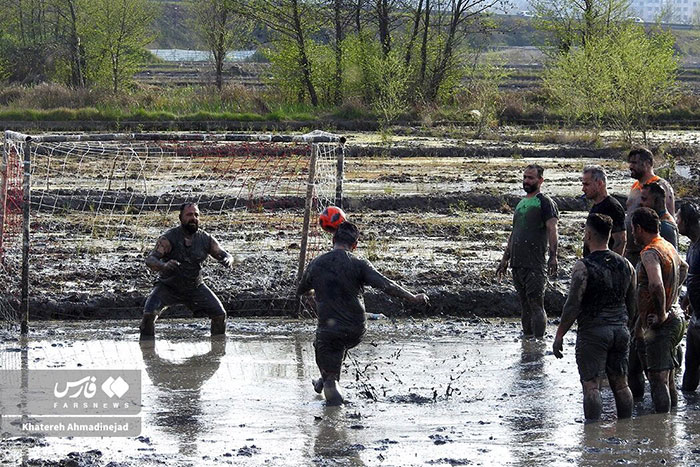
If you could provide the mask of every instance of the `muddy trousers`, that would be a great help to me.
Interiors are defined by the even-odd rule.
[[[322,380],[333,380],[338,381],[342,368],[343,362],[347,355],[347,351],[360,343],[364,333],[364,329],[360,330],[335,330],[331,331],[324,328],[317,328],[314,344],[316,362],[321,374]]]
[[[685,360],[685,368],[681,390],[685,391],[695,391],[700,383],[700,324],[692,320],[687,332]]]
[[[512,270],[514,285],[518,295],[522,310],[521,319],[522,327],[524,335],[533,335],[536,337],[542,337],[546,329],[546,314],[544,308],[544,295],[546,283],[546,272],[541,268],[528,268],[514,267]]]

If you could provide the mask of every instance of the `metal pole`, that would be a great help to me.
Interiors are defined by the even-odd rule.
[[[310,224],[313,196],[315,184],[317,159],[317,144],[311,144],[311,155],[309,165],[309,172],[308,176],[303,225],[297,277],[296,281],[297,285],[301,280],[303,274],[306,261],[308,241],[308,237]]]
[[[343,142],[336,147],[337,164],[336,169],[336,179],[335,202],[335,206],[342,208],[343,187],[344,175],[344,158],[345,154]]]
[[[28,298],[29,290],[29,258],[30,224],[30,212],[31,194],[30,190],[31,148],[30,150],[31,143],[27,141],[23,147],[24,172],[23,177],[23,242],[22,265],[22,278],[21,321],[21,335],[27,335],[29,330],[28,326],[29,316],[29,302]]]

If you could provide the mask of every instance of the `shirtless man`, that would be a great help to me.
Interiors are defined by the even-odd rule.
[[[146,260],[147,268],[159,273],[156,285],[146,300],[143,317],[140,328],[142,338],[152,338],[155,334],[155,322],[162,312],[170,306],[181,303],[194,312],[205,312],[211,319],[211,335],[225,335],[226,313],[222,304],[213,292],[202,282],[202,265],[209,255],[215,258],[225,267],[230,268],[233,262],[232,256],[222,249],[214,237],[199,228],[200,213],[196,203],[185,203],[180,206],[180,225],[165,232],[158,240],[155,247]]]
[[[613,220],[607,215],[593,213],[588,216],[583,239],[590,253],[573,267],[570,289],[553,345],[553,353],[558,358],[562,358],[563,338],[574,322],[579,322],[576,344],[576,360],[584,394],[584,413],[587,420],[599,420],[602,410],[600,387],[603,377],[607,377],[615,399],[619,419],[628,418],[632,416],[633,398],[627,382],[628,358],[630,336],[628,328],[629,317],[635,312],[636,286],[636,275],[633,267],[625,258],[607,248],[613,226]]]
[[[522,309],[521,322],[524,336],[543,337],[546,326],[546,315],[544,307],[544,296],[547,272],[551,276],[556,276],[558,265],[557,257],[558,241],[557,224],[559,215],[557,206],[551,198],[540,191],[543,180],[543,168],[535,164],[527,166],[523,174],[523,188],[527,195],[516,206],[513,222],[513,228],[501,261],[496,271],[498,277],[504,277],[510,262],[512,268],[513,280]],[[548,262],[544,258],[548,250]]]
[[[678,228],[672,214],[666,210],[665,199],[665,189],[658,183],[653,183],[648,183],[642,187],[641,196],[641,206],[653,209],[657,214],[660,220],[659,235],[673,245],[678,250]]]
[[[639,255],[642,247],[635,242],[632,233],[633,229],[632,222],[632,213],[641,205],[642,187],[648,183],[657,183],[665,190],[665,201],[666,211],[670,213],[675,213],[675,206],[674,193],[670,184],[665,180],[654,174],[653,165],[653,154],[647,148],[637,148],[630,151],[628,158],[630,176],[636,180],[632,186],[628,197],[625,224],[627,232],[627,246],[625,252],[625,256],[635,267],[639,261]]]
[[[357,258],[352,252],[356,247],[360,232],[355,225],[347,221],[340,225],[333,238],[333,249],[311,261],[304,272],[297,289],[298,298],[314,289],[318,315],[318,321],[314,344],[316,361],[322,378],[313,381],[314,390],[318,393],[322,392],[329,406],[343,404],[343,399],[338,383],[343,362],[348,350],[359,344],[365,332],[365,309],[363,297],[363,287],[367,285],[377,288],[390,295],[401,298],[412,303],[428,305],[428,297],[424,293],[414,295],[377,271],[368,260]]]
[[[657,412],[664,413],[677,404],[677,393],[673,376],[675,369],[679,367],[677,348],[683,338],[684,324],[683,318],[672,309],[688,270],[687,264],[682,260],[673,246],[659,235],[659,218],[654,210],[643,207],[636,210],[632,215],[633,233],[636,244],[641,245],[640,261],[637,267],[637,300],[638,312],[634,326],[634,331],[639,359],[650,383],[652,399]],[[632,387],[633,394],[639,395],[640,389]]]

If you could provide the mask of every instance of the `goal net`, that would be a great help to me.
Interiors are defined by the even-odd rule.
[[[5,321],[15,323],[24,320],[27,307],[36,318],[138,317],[156,276],[145,267],[144,260],[163,231],[178,225],[179,206],[184,202],[197,202],[201,212],[200,227],[213,235],[236,260],[232,269],[225,269],[212,260],[204,266],[205,281],[232,315],[263,315],[294,312],[294,289],[300,268],[331,242],[318,228],[317,215],[327,206],[341,201],[344,138],[319,131],[304,135],[178,134],[41,135],[31,136],[9,131],[5,133],[0,196],[0,279],[1,283],[0,314]]]

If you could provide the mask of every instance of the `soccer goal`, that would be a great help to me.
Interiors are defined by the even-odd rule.
[[[331,243],[318,227],[317,216],[328,204],[340,205],[342,200],[345,138],[321,131],[298,135],[145,133],[129,134],[29,135],[5,131],[0,190],[0,314],[7,323],[19,323],[26,333],[30,314],[47,318],[101,318],[138,316],[155,277],[143,263],[161,233],[178,224],[179,205],[187,200],[198,203],[201,213],[201,227],[214,235],[235,258],[235,266],[228,271],[212,261],[204,266],[205,280],[233,315],[264,315],[294,312],[294,287],[307,261]]]

